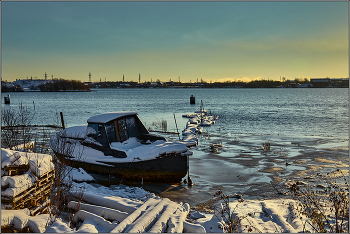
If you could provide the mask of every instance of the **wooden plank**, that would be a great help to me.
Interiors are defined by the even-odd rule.
[[[164,233],[167,227],[167,223],[171,215],[173,215],[176,210],[177,210],[178,207],[179,206],[174,203],[170,203],[166,205],[165,209],[156,222],[149,231],[151,233]]]
[[[42,213],[43,211],[48,209],[48,204],[50,204],[50,199],[48,198],[45,200],[40,202],[39,205],[35,206],[33,206],[29,209],[31,214],[31,215],[35,215],[40,212]]]
[[[158,216],[163,209],[165,204],[169,203],[169,199],[164,199],[151,209],[147,209],[140,217],[131,224],[129,226],[125,231],[125,232],[130,233],[136,233],[147,232],[150,228],[156,222],[157,214]]]
[[[21,199],[24,199],[29,195],[35,196],[44,190],[49,188],[53,183],[54,181],[52,180],[42,186],[41,184],[39,187],[37,183],[33,185],[29,188],[13,198],[13,202],[16,202]]]
[[[40,212],[48,212],[48,206],[51,202],[50,197],[51,190],[54,182],[55,175],[55,171],[54,169],[47,172],[38,178],[36,182],[28,188],[17,195],[13,197],[9,197],[1,196],[1,203],[12,206],[11,210],[16,209],[21,209],[25,208],[34,209],[34,212],[31,212],[32,215],[35,215]],[[29,171],[29,165],[20,165],[18,166],[7,166],[3,169],[7,170],[9,175],[17,175],[21,173],[23,174],[22,171]]]
[[[54,171],[56,170],[53,169],[45,173],[39,177],[38,175],[38,179],[40,179],[38,180],[43,179],[51,175],[54,175]]]
[[[17,195],[18,196],[13,197],[13,202],[17,202],[17,201],[22,199],[26,197],[36,189],[36,185],[35,184],[33,185],[26,190]]]
[[[33,185],[31,189],[27,190],[25,193],[18,197],[15,197],[10,204],[13,205],[13,209],[20,208],[18,207],[23,207],[27,205],[32,205],[30,204],[33,200],[34,204],[36,204],[38,196],[40,200],[41,196],[42,197],[48,196],[51,191],[51,187],[54,181],[51,181],[45,186],[41,188],[39,188],[38,189],[37,184]]]
[[[27,164],[25,165],[15,165],[5,166],[4,168],[5,172],[7,172],[6,174],[9,176],[20,175],[24,174],[27,170],[28,172],[29,166]]]
[[[149,198],[149,199],[130,215],[127,217],[112,230],[111,233],[117,233],[122,232],[140,216],[142,212],[143,212],[148,209],[151,209],[161,201],[153,198]]]

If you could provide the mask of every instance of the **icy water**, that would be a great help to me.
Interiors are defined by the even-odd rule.
[[[38,92],[2,93],[2,103],[5,95],[11,94],[11,105],[2,105],[2,110],[6,108],[17,108],[20,102],[29,107],[35,106],[35,124],[54,124],[57,119],[56,113],[63,112],[66,126],[86,124],[88,118],[99,113],[118,111],[136,111],[144,124],[148,127],[163,120],[167,121],[168,131],[177,131],[174,120],[174,112],[179,131],[183,130],[187,121],[182,115],[199,110],[202,101],[205,109],[219,117],[215,125],[205,128],[203,134],[199,138],[199,145],[191,149],[194,153],[190,160],[190,175],[195,184],[192,188],[185,185],[145,185],[144,187],[165,197],[186,202],[194,205],[209,199],[218,188],[223,188],[228,194],[241,193],[251,197],[258,196],[273,196],[275,191],[270,183],[278,184],[289,178],[302,178],[317,171],[330,172],[336,169],[348,169],[349,150],[349,89],[188,89],[175,88],[171,89],[96,89],[91,92],[66,92],[44,93]],[[223,147],[212,153],[209,147],[210,143],[220,143]],[[266,152],[261,149],[264,142],[270,142],[271,150]],[[196,97],[196,105],[190,105],[189,99],[192,94]],[[170,140],[178,140],[176,135],[164,135]]]

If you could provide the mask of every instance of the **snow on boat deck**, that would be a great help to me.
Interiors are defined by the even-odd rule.
[[[125,141],[121,142],[112,142],[110,146],[113,149],[122,151],[126,152],[127,156],[126,158],[116,158],[112,156],[107,156],[102,152],[98,150],[88,147],[81,145],[79,141],[74,141],[74,144],[71,145],[74,146],[74,150],[72,154],[80,158],[85,162],[102,165],[111,166],[102,162],[110,162],[123,163],[132,162],[136,160],[149,160],[156,159],[158,155],[173,153],[180,153],[185,156],[186,155],[192,155],[192,151],[189,151],[185,143],[179,142],[170,142],[162,140],[158,140],[154,142],[148,142],[147,144],[143,144],[136,137],[132,137]],[[71,137],[76,138],[82,138],[86,137],[87,126],[85,125],[71,127],[66,129],[61,132],[61,136]],[[58,137],[54,136],[53,138]]]
[[[137,115],[137,112],[134,112],[126,111],[124,112],[111,112],[98,115],[90,117],[87,121],[89,123],[106,123],[115,119],[125,116],[133,115]]]

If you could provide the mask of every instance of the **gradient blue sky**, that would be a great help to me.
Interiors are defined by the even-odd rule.
[[[1,1],[1,31],[2,79],[11,81],[32,76],[43,79],[45,71],[50,77],[88,81],[88,75],[91,71],[93,81],[105,80],[116,81],[121,80],[124,74],[126,81],[138,81],[138,74],[141,73],[141,81],[158,79],[162,81],[176,80],[195,82],[197,78],[209,81],[268,79],[280,80],[280,76],[292,79],[296,77],[305,78],[319,78],[323,77],[340,78],[349,77],[349,1],[333,2],[93,2],[7,2]]]

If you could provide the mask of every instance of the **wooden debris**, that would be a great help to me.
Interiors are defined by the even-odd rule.
[[[40,177],[36,177],[34,183],[26,189],[18,194],[14,196],[6,196],[2,193],[7,189],[11,189],[8,185],[1,188],[3,192],[2,191],[1,201],[5,208],[6,209],[14,210],[28,208],[32,216],[42,213],[47,212],[51,202],[50,197],[55,175],[55,169],[49,171]],[[5,166],[4,169],[9,176],[15,176],[22,175],[29,170],[29,165],[21,165],[19,166]]]

